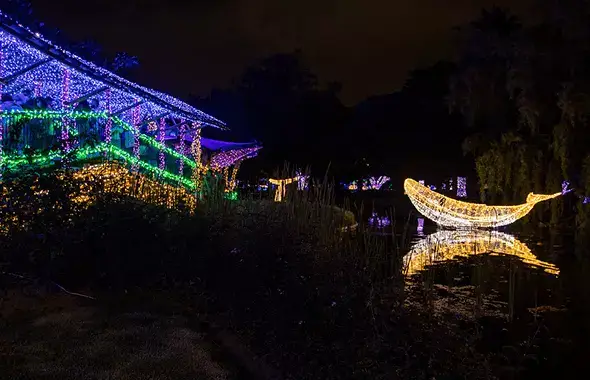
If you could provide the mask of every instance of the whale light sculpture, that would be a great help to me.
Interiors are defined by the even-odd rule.
[[[442,226],[449,227],[472,228],[492,228],[510,224],[528,214],[537,203],[560,196],[561,192],[548,195],[529,193],[526,199],[526,203],[512,206],[494,206],[465,202],[450,198],[434,191],[412,179],[407,178],[404,182],[404,189],[413,204],[421,214]]]
[[[403,261],[405,273],[409,276],[416,274],[423,270],[428,266],[438,262],[443,262],[462,257],[479,254],[506,255],[517,257],[521,262],[534,267],[542,269],[548,274],[559,275],[559,270],[555,265],[537,259],[525,243],[508,234],[496,231],[472,230],[443,230],[430,235],[413,245],[409,253],[404,256]]]

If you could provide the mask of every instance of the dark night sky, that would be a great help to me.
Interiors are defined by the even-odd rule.
[[[123,51],[139,57],[141,64],[137,78],[141,83],[184,98],[190,93],[206,96],[213,87],[225,87],[249,65],[273,53],[288,52],[301,48],[312,70],[324,81],[339,81],[343,84],[342,99],[346,104],[353,104],[371,95],[393,92],[402,85],[410,69],[429,64],[452,55],[451,28],[475,19],[483,7],[498,5],[520,12],[530,7],[532,0],[302,0],[100,0],[33,0],[37,16],[51,26],[60,28],[68,37],[75,40],[94,39],[108,52]]]

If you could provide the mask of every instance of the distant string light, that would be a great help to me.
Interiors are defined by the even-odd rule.
[[[419,234],[423,233],[424,225],[424,218],[417,218],[417,231]]]
[[[464,177],[457,177],[457,193],[456,193],[458,198],[463,198],[467,197],[466,184],[466,178]]]
[[[504,226],[510,224],[528,214],[537,203],[560,196],[561,192],[549,195],[535,194],[531,193],[527,196],[526,203],[513,206],[490,206],[483,204],[468,203],[450,198],[430,190],[426,187],[411,179],[406,179],[404,183],[404,189],[413,204],[421,214],[439,224],[446,227],[477,227],[484,228]]]
[[[380,190],[383,185],[387,182],[390,181],[390,177],[385,176],[382,176],[378,177],[370,177],[368,180],[369,184],[369,188],[375,190]]]
[[[298,179],[298,190],[303,191],[308,189],[309,185],[309,175],[303,175],[301,171],[296,171],[296,176]]]
[[[383,228],[387,227],[391,225],[391,219],[387,216],[380,216],[375,212],[374,211],[368,221],[369,225],[372,227],[379,228]]]
[[[266,178],[261,178],[257,187],[257,190],[260,191],[268,191],[268,187],[269,188],[267,181],[268,182]]]

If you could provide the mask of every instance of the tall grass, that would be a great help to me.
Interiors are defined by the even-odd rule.
[[[26,214],[27,223],[21,232],[14,229],[0,239],[3,261],[59,280],[67,286],[92,288],[97,291],[122,294],[126,291],[156,292],[165,288],[182,295],[184,307],[212,316],[239,334],[257,352],[296,379],[387,378],[429,377],[478,372],[478,377],[485,377],[485,369],[472,369],[477,354],[465,350],[465,340],[428,316],[403,307],[404,278],[401,259],[410,236],[409,219],[402,225],[396,225],[394,209],[390,211],[392,218],[391,233],[384,237],[370,233],[362,217],[355,221],[353,210],[363,216],[364,205],[338,204],[333,185],[326,174],[321,180],[312,180],[308,191],[295,191],[296,183],[289,188],[284,203],[248,195],[237,202],[225,199],[222,182],[213,178],[193,214],[136,200],[126,195],[114,196],[94,185],[88,189],[95,201],[89,206],[70,213],[72,188],[61,189],[60,180],[49,180],[43,185],[48,194],[38,198],[23,184],[19,202],[6,208],[18,213],[19,207],[36,211]],[[286,168],[274,174],[276,178],[294,177],[293,171]],[[357,229],[348,228],[358,222]]]

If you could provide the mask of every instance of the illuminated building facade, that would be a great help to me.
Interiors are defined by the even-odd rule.
[[[223,122],[169,95],[134,83],[58,47],[0,12],[0,165],[3,176],[16,171],[23,165],[48,166],[65,161],[73,167],[83,167],[91,162],[115,163],[129,171],[171,186],[181,187],[196,196],[201,188],[202,179],[208,171],[224,178],[227,192],[231,192],[235,187],[237,171],[242,160],[255,156],[260,147],[257,143],[240,144],[208,139],[200,134],[204,128],[228,129]]]

